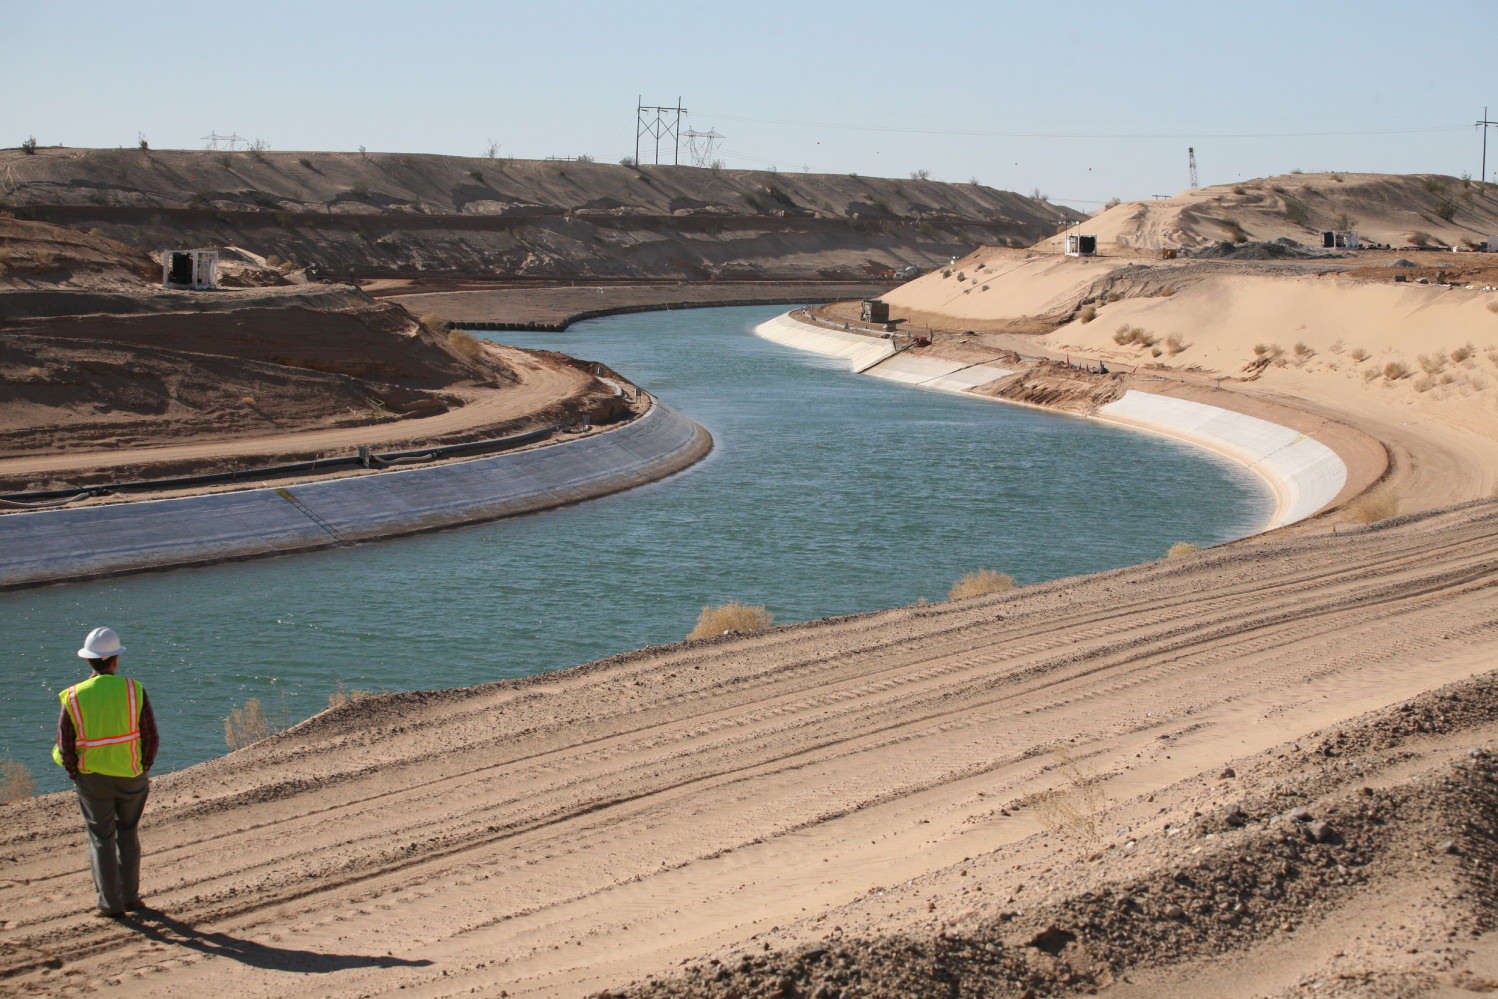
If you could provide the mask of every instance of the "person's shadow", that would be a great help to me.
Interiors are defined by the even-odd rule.
[[[424,967],[433,964],[431,960],[411,960],[389,956],[334,954],[275,947],[217,932],[205,933],[158,910],[146,908],[131,914],[128,924],[146,937],[164,944],[185,947],[211,956],[227,958],[254,967],[305,973],[327,973],[356,968]]]

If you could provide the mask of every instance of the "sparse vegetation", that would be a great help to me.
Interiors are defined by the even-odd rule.
[[[1166,343],[1166,350],[1172,357],[1184,351],[1189,345],[1185,344],[1179,337],[1175,335],[1167,336]]]
[[[1305,226],[1310,223],[1310,213],[1308,207],[1302,202],[1294,198],[1286,197],[1284,212],[1286,219],[1295,224]]]
[[[34,136],[30,136],[22,142],[20,147],[23,153],[29,155],[34,155],[37,148],[37,141]]]
[[[1406,365],[1399,361],[1390,361],[1383,366],[1382,373],[1386,380],[1391,381],[1396,381],[1404,378],[1408,376],[1410,372]]]
[[[1451,222],[1456,212],[1458,205],[1454,199],[1448,198],[1443,198],[1437,205],[1434,210],[1434,214],[1438,217],[1447,222]]]
[[[1437,177],[1428,176],[1422,179],[1422,185],[1427,192],[1438,195],[1446,193],[1448,189],[1448,185]]]
[[[1476,349],[1471,343],[1455,349],[1450,353],[1450,358],[1453,363],[1462,363],[1472,357],[1476,353]]]
[[[1118,327],[1113,337],[1115,343],[1125,346],[1135,344],[1145,348],[1152,347],[1157,343],[1157,339],[1146,330],[1138,327],[1125,324]]]
[[[717,606],[703,606],[694,628],[687,636],[688,640],[712,637],[727,633],[748,633],[768,629],[773,624],[773,615],[766,611],[763,605],[746,605],[735,601]]]
[[[1078,321],[1083,324],[1089,323],[1097,316],[1097,307],[1092,304],[1088,304],[1079,311],[1078,317]]]
[[[1368,351],[1361,348],[1355,348],[1349,355],[1353,360],[1360,363],[1366,360],[1371,356]]]
[[[1053,750],[1057,761],[1055,771],[1062,779],[1058,785],[1036,796],[1034,805],[1038,818],[1051,833],[1074,833],[1090,843],[1096,842],[1102,833],[1101,825],[1110,802],[1103,788],[1101,777],[1092,767],[1085,767],[1071,755],[1069,748],[1063,745]]]
[[[974,572],[966,574],[955,582],[950,590],[948,598],[952,600],[1006,590],[1015,586],[1015,581],[1011,576],[988,569],[981,569]]]
[[[1313,357],[1317,352],[1312,348],[1303,342],[1298,342],[1293,346],[1293,351],[1298,361],[1303,363]]]
[[[334,708],[375,695],[377,691],[346,687],[342,680],[338,680],[336,689],[328,697],[328,708]]]
[[[31,773],[25,765],[8,759],[0,760],[0,805],[28,798],[34,793],[34,781]]]
[[[1167,556],[1172,558],[1187,555],[1199,551],[1198,546],[1184,541],[1179,541],[1170,546],[1167,552]]]
[[[448,332],[448,340],[451,347],[459,356],[469,360],[474,360],[480,357],[484,351],[483,342],[465,331],[451,328]]]
[[[910,173],[910,179],[914,180],[923,181],[930,179],[930,172],[925,169],[918,169]]]
[[[245,706],[231,709],[230,715],[225,718],[225,743],[232,750],[238,750],[266,738],[282,728],[274,728],[265,714],[260,699],[253,699],[246,700]]]
[[[1375,523],[1397,515],[1399,508],[1398,496],[1385,484],[1359,495],[1344,508],[1349,521],[1362,524]]]
[[[636,168],[638,165],[638,161],[634,156],[626,155],[619,160],[619,165],[629,168]]]

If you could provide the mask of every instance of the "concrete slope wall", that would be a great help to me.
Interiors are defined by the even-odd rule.
[[[147,570],[285,553],[478,522],[591,498],[664,477],[697,461],[712,448],[706,430],[659,401],[643,417],[607,432],[523,451],[426,468],[403,469],[295,485],[77,509],[16,513],[0,516],[0,589]]]
[[[1265,530],[1295,522],[1319,511],[1333,500],[1347,480],[1347,466],[1331,448],[1293,429],[1214,406],[1131,390],[1120,399],[1101,408],[1095,418],[1156,432],[1207,448],[1243,464],[1267,482],[1276,497],[1276,508]],[[873,376],[915,385],[962,392],[1011,372],[1004,369],[899,353],[857,368]],[[848,342],[849,336],[868,341],[869,337],[798,322],[785,314],[756,328],[756,334],[803,349],[833,356],[855,356],[856,346]]]
[[[825,355],[849,358],[853,370],[860,371],[894,354],[894,344],[889,340],[839,329],[817,326],[794,320],[787,313],[760,324],[754,329],[757,335],[781,344]]]
[[[1131,390],[1118,400],[1099,409],[1098,419],[1150,429],[1209,448],[1248,467],[1267,481],[1276,494],[1276,511],[1266,530],[1304,519],[1330,503],[1346,482],[1347,466],[1331,448],[1300,432],[1265,420],[1201,403]]]

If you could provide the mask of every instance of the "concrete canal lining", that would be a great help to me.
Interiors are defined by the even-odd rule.
[[[290,553],[475,523],[589,499],[662,478],[703,458],[713,446],[707,430],[658,400],[643,416],[607,431],[526,450],[429,467],[401,469],[293,485],[61,510],[18,512],[0,516],[0,590],[149,570]]]

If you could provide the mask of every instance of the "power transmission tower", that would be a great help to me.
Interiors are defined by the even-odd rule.
[[[207,148],[215,150],[220,148],[219,142],[224,142],[228,144],[227,148],[231,150],[238,149],[238,144],[248,141],[234,133],[228,136],[222,136],[211,132],[209,136],[202,137],[203,141],[208,143]]]
[[[1194,152],[1194,147],[1188,147],[1188,157],[1190,184],[1190,188],[1194,189],[1199,186],[1198,181],[1198,173],[1197,164]]]
[[[660,164],[660,144],[663,137],[669,138],[672,143],[673,153],[673,164],[679,165],[680,121],[685,109],[680,106],[681,100],[679,96],[677,107],[648,107],[638,102],[643,100],[642,95],[637,101],[637,127],[635,159],[639,163],[640,137],[647,135],[653,138],[655,143],[654,163]],[[668,113],[675,118],[667,118]]]
[[[689,154],[695,166],[701,168],[710,167],[713,161],[712,156],[715,148],[725,137],[714,129],[707,132],[701,132],[689,128],[685,133],[689,147]]]
[[[1488,109],[1485,105],[1483,120],[1474,123],[1482,129],[1483,140],[1482,149],[1481,171],[1478,179],[1484,183],[1488,182],[1486,171],[1486,160],[1487,128],[1493,126],[1498,125],[1498,121],[1493,121],[1487,120]]]

